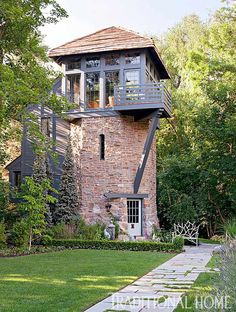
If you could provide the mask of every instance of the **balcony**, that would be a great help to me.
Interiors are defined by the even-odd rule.
[[[158,83],[153,83],[140,85],[132,85],[116,86],[114,90],[114,105],[113,109],[123,114],[134,115],[134,116],[139,115],[144,112],[148,114],[157,109],[158,109],[162,112],[161,117],[171,117],[172,107],[172,103],[171,96],[169,92],[166,88],[163,81]]]

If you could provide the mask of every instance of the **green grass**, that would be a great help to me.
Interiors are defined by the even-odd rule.
[[[197,279],[189,290],[186,290],[186,294],[183,296],[182,300],[182,304],[181,306],[181,302],[174,311],[175,312],[181,312],[186,311],[193,312],[197,312],[196,307],[195,300],[201,296],[206,297],[211,294],[211,293],[218,278],[219,278],[218,273],[214,272],[210,272],[212,273],[200,273],[200,274]],[[207,267],[211,268],[212,269],[217,267],[218,259],[219,256],[215,255],[211,258],[211,259],[207,265]]]
[[[46,254],[34,255],[11,258],[0,258],[0,311],[3,312],[19,311],[23,312],[32,311],[36,312],[49,311],[81,311],[117,290],[123,287],[162,263],[174,256],[174,254],[167,254],[144,252],[114,251],[103,250],[75,250],[71,251],[55,252]]]
[[[222,242],[215,240],[207,239],[203,238],[199,238],[199,242],[201,243],[214,244],[222,244]]]

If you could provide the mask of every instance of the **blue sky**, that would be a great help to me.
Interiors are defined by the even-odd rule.
[[[71,40],[109,26],[120,26],[145,34],[161,34],[180,21],[182,17],[194,13],[198,14],[204,20],[217,9],[222,6],[221,0],[121,0],[117,1],[107,0],[58,0],[61,6],[67,10],[69,17],[60,21],[55,25],[48,25],[41,30],[45,37],[44,41],[50,48],[55,47]]]

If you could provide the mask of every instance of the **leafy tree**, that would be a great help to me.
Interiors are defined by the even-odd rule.
[[[40,184],[47,179],[51,182],[50,176],[48,159],[45,153],[41,153],[43,154],[36,154],[35,157],[33,167],[33,175],[32,175],[34,182]],[[52,224],[52,216],[50,208],[50,206],[47,202],[46,204],[46,210],[45,214],[47,226],[51,226]],[[48,190],[45,190],[45,197],[48,193]]]
[[[19,204],[19,210],[22,214],[28,227],[28,238],[29,251],[31,248],[34,235],[41,236],[45,230],[46,226],[45,215],[47,211],[46,205],[49,203],[56,203],[56,198],[48,194],[48,189],[52,192],[57,192],[51,186],[50,179],[45,179],[40,183],[35,182],[32,177],[26,177],[24,182],[21,187],[21,191],[18,197],[22,200]]]
[[[29,104],[34,105],[39,104],[48,106],[57,112],[64,110],[68,104],[64,97],[59,97],[50,93],[56,76],[59,76],[48,64],[47,50],[42,44],[41,34],[39,29],[45,25],[51,23],[55,23],[60,19],[67,16],[66,12],[60,6],[55,0],[5,0],[0,2],[0,159],[3,164],[6,157],[5,148],[5,144],[9,137],[10,125],[12,120],[22,121],[22,116],[26,113],[26,109]]]
[[[77,188],[77,184],[74,167],[72,147],[71,143],[71,139],[69,137],[68,144],[62,169],[62,174],[60,183],[58,203],[57,203],[55,211],[54,218],[55,223],[58,223],[62,221],[66,223],[78,217],[79,201],[79,197]]]
[[[176,221],[192,219],[205,225],[209,236],[213,235],[221,223],[236,213],[235,197],[236,187],[236,153],[235,149],[236,131],[236,107],[235,103],[236,97],[236,79],[235,54],[236,42],[235,38],[236,28],[235,18],[236,14],[235,0],[230,5],[222,8],[206,23],[202,23],[198,18],[192,16],[185,18],[182,22],[171,29],[164,39],[160,40],[162,56],[169,66],[173,80],[172,89],[174,110],[172,119],[163,122],[158,138],[157,150],[158,154],[158,170],[159,174],[158,181],[159,218],[163,221],[168,221],[170,226]]]

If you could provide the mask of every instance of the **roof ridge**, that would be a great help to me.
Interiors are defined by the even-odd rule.
[[[86,35],[77,38],[67,42],[63,44],[58,46],[51,49],[50,51],[55,49],[60,48],[66,45],[81,39],[83,39],[90,36],[101,32],[110,28],[116,27],[114,26],[110,26],[112,27],[107,27],[102,29]]]
[[[51,49],[50,49],[49,53],[55,49],[61,48],[71,43],[78,41],[78,40],[86,38],[104,31],[110,29],[115,28],[132,33],[137,35],[142,38],[151,40],[152,42],[152,38],[151,38],[147,36],[142,35],[139,33],[132,30],[127,29],[121,26],[109,26],[111,27],[107,27],[94,32],[72,40]]]

